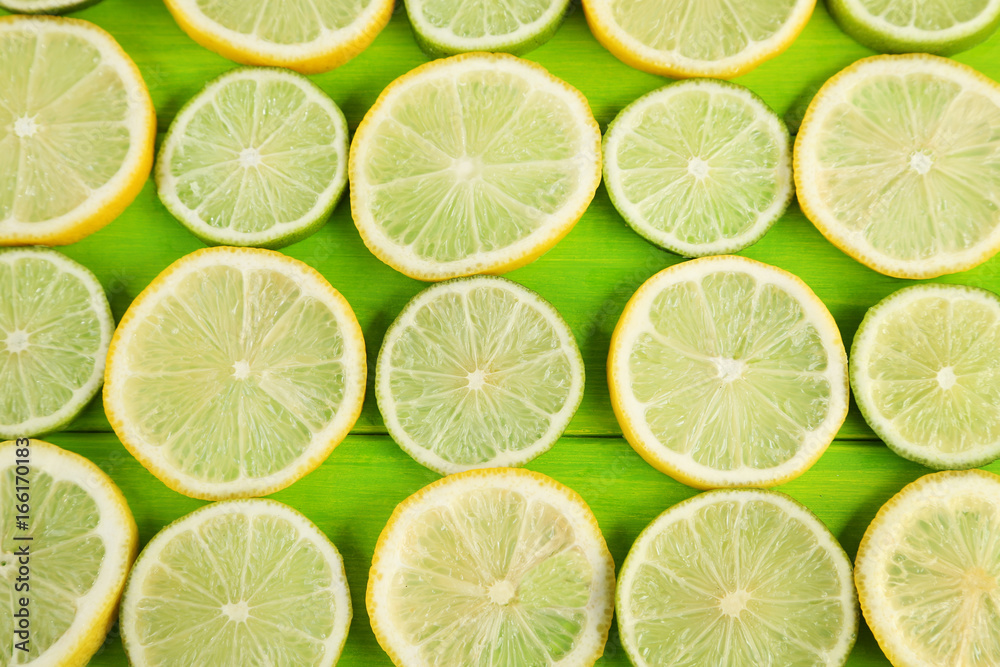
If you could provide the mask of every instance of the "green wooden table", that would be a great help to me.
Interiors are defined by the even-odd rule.
[[[572,327],[585,358],[588,381],[583,403],[562,441],[528,467],[554,477],[579,492],[594,510],[618,565],[640,530],[664,509],[696,492],[647,466],[623,439],[611,410],[604,373],[610,335],[627,299],[649,276],[681,259],[647,244],[621,221],[602,187],[578,226],[558,246],[536,262],[508,275],[552,301]],[[355,614],[341,663],[344,667],[390,665],[370,630],[363,603],[368,569],[377,537],[396,503],[438,477],[414,462],[386,436],[370,385],[363,412],[352,434],[319,469],[274,497],[301,510],[331,537],[345,558]],[[897,457],[876,439],[854,405],[836,443],[808,473],[781,488],[811,508],[837,535],[852,557],[867,525],[883,501],[928,470]],[[160,0],[109,0],[75,15],[93,21],[113,34],[140,67],[157,109],[160,138],[181,105],[209,80],[235,65],[195,44],[176,26]],[[161,207],[150,181],[130,208],[110,226],[63,251],[92,269],[106,287],[116,318],[120,318],[135,295],[172,261],[203,246]],[[867,307],[908,283],[869,271],[831,246],[794,206],[765,238],[743,254],[787,269],[804,279],[831,309],[848,346]],[[387,325],[423,285],[388,268],[368,253],[353,226],[346,197],[323,230],[284,251],[320,270],[351,303],[367,336],[370,374]],[[829,76],[871,52],[841,33],[821,4],[801,37],[786,53],[740,79],[786,117],[794,132],[812,95]],[[603,129],[627,103],[667,81],[629,68],[600,47],[589,32],[578,4],[574,4],[564,25],[549,43],[527,55],[585,93]],[[170,491],[141,467],[112,434],[99,400],[95,402],[65,431],[48,439],[92,459],[120,485],[138,522],[142,543],[168,522],[204,504]],[[415,44],[401,5],[387,28],[363,54],[338,70],[312,78],[342,107],[353,130],[386,84],[427,59]],[[955,59],[1000,79],[1000,35]],[[1000,291],[999,257],[974,270],[939,280]],[[889,665],[864,623],[849,666]],[[91,665],[108,667],[128,664],[115,628]],[[600,665],[629,665],[614,628]]]

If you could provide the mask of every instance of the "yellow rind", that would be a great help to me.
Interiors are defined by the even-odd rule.
[[[619,357],[628,353],[623,347],[621,339],[641,299],[653,286],[659,276],[676,272],[686,265],[693,263],[703,263],[737,259],[751,265],[759,265],[779,272],[804,288],[822,307],[818,312],[823,313],[830,332],[834,335],[833,342],[843,348],[843,340],[835,320],[826,307],[807,284],[794,274],[774,266],[743,257],[722,255],[699,258],[676,264],[659,272],[647,280],[628,301],[611,337],[609,355],[607,363],[607,378],[612,408],[626,440],[639,455],[652,467],[686,485],[699,490],[708,490],[720,488],[748,488],[781,485],[802,475],[818,461],[835,438],[836,430],[824,447],[818,448],[816,453],[802,465],[788,473],[768,479],[766,483],[756,482],[740,484],[714,482],[663,461],[655,453],[656,443],[647,443],[642,440],[624,406],[623,389],[614,374],[614,368]],[[844,407],[837,420],[838,426],[843,424],[847,417],[849,402],[845,401]],[[845,370],[843,387],[846,397],[849,392],[849,377]],[[844,362],[846,366],[847,360],[845,351]]]
[[[907,269],[897,270],[840,240],[823,221],[818,211],[824,207],[818,202],[811,202],[804,183],[812,177],[801,166],[803,162],[802,154],[804,141],[814,129],[817,102],[822,100],[840,81],[868,63],[877,61],[908,60],[920,59],[945,61],[973,76],[981,82],[995,89],[1000,93],[1000,84],[965,64],[930,54],[883,54],[860,59],[834,75],[820,88],[807,109],[795,140],[793,151],[793,172],[798,203],[803,213],[829,242],[846,255],[877,272],[891,277],[905,279],[929,279],[969,270],[989,260],[1000,251],[1000,240],[994,246],[986,246],[974,258],[963,263],[957,263],[945,268],[933,270]]]
[[[380,5],[378,10],[356,36],[351,39],[324,49],[317,48],[308,55],[300,57],[289,57],[248,50],[197,26],[177,0],[163,0],[169,11],[179,26],[190,38],[203,47],[235,62],[246,65],[283,67],[305,74],[318,74],[337,68],[357,56],[369,46],[388,23],[393,13],[394,0],[372,0]],[[212,21],[207,16],[205,21]]]
[[[0,18],[0,24],[17,22],[25,20],[51,22],[55,24],[70,24],[82,26],[105,37],[129,67],[142,85],[140,91],[139,109],[144,115],[145,134],[138,159],[122,187],[99,209],[92,214],[67,222],[61,230],[44,233],[22,233],[14,235],[0,235],[0,245],[41,245],[58,246],[71,244],[99,230],[117,218],[136,198],[148,179],[153,163],[156,132],[156,115],[153,103],[140,71],[134,62],[110,34],[95,24],[78,19],[53,16],[29,15],[13,15]]]
[[[367,141],[372,129],[373,117],[380,112],[396,89],[411,79],[450,63],[471,59],[484,59],[496,61],[513,60],[533,69],[578,98],[589,112],[590,107],[587,99],[580,91],[550,73],[542,65],[503,53],[471,52],[429,62],[419,66],[396,79],[385,88],[359,124],[351,144],[348,165],[352,216],[362,240],[371,253],[384,263],[407,276],[421,281],[434,282],[480,274],[498,275],[515,270],[533,262],[550,250],[572,230],[590,205],[602,178],[602,140],[600,126],[590,112],[586,124],[592,129],[594,136],[593,150],[595,158],[590,182],[581,187],[581,192],[584,188],[591,193],[579,208],[567,214],[566,220],[552,229],[550,234],[539,241],[528,251],[480,270],[460,271],[439,275],[403,266],[373,240],[371,232],[359,221],[360,197],[355,184],[359,182],[362,166],[357,156],[358,146]]]
[[[378,539],[375,547],[367,585],[365,600],[372,629],[377,641],[396,667],[409,667],[392,648],[387,636],[393,629],[382,627],[378,620],[374,595],[375,583],[384,576],[380,571],[381,555],[390,534],[396,529],[401,517],[410,507],[421,504],[425,496],[437,488],[449,486],[455,482],[470,478],[488,479],[501,476],[519,477],[552,489],[571,503],[579,507],[598,540],[598,544],[603,547],[601,555],[608,565],[606,585],[612,593],[611,603],[604,617],[600,619],[598,627],[601,634],[598,651],[585,663],[593,665],[602,655],[612,623],[614,608],[613,593],[615,589],[614,563],[594,514],[582,497],[572,489],[543,474],[523,468],[482,468],[457,473],[441,478],[422,488],[399,503],[389,518]]]
[[[117,618],[119,602],[132,565],[137,557],[138,549],[138,532],[136,523],[126,500],[120,489],[107,474],[92,462],[84,457],[44,441],[31,439],[30,444],[31,449],[45,449],[71,461],[87,474],[87,478],[79,480],[79,487],[87,491],[97,485],[110,494],[127,525],[125,566],[115,587],[105,599],[97,613],[92,618],[91,628],[81,636],[77,643],[69,648],[63,656],[51,656],[43,654],[47,660],[62,667],[85,667],[104,642],[107,634]],[[0,442],[0,448],[16,447],[15,441]]]
[[[103,393],[103,404],[110,425],[126,449],[151,473],[172,490],[193,498],[212,501],[265,496],[287,487],[319,467],[348,434],[360,415],[363,403],[367,376],[367,366],[363,333],[349,303],[319,272],[305,263],[272,250],[253,248],[218,246],[198,250],[178,259],[161,272],[134,300],[122,318],[111,340],[108,352]],[[301,270],[315,280],[315,285],[323,288],[341,309],[349,329],[343,331],[344,338],[353,340],[360,350],[356,371],[361,387],[357,401],[351,406],[342,406],[350,411],[344,427],[333,434],[329,441],[306,458],[298,461],[292,474],[282,480],[263,486],[255,486],[251,491],[207,492],[194,488],[181,478],[144,455],[141,448],[127,438],[123,408],[115,404],[112,395],[118,383],[116,365],[123,331],[135,317],[136,308],[147,299],[157,295],[170,276],[199,256],[225,253],[270,256]]]

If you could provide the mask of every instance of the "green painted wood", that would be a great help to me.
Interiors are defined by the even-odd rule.
[[[593,506],[618,565],[638,532],[663,509],[695,493],[646,465],[623,441],[610,408],[605,378],[605,363],[610,335],[626,301],[645,278],[681,260],[644,242],[621,221],[602,187],[574,232],[540,260],[508,275],[550,299],[569,322],[583,351],[588,377],[586,395],[565,439],[530,466],[575,488]],[[390,664],[373,639],[363,607],[364,586],[375,540],[396,502],[437,477],[407,458],[387,437],[370,390],[353,435],[315,472],[275,497],[301,509],[329,534],[345,556],[356,614],[341,664],[347,667]],[[811,471],[783,488],[820,515],[853,556],[864,529],[882,502],[927,470],[898,458],[877,441],[854,405],[837,441]],[[179,108],[209,80],[235,65],[193,43],[174,23],[160,0],[106,0],[75,15],[96,22],[114,35],[139,65],[157,108],[160,138]],[[106,288],[117,319],[136,295],[170,262],[202,246],[159,203],[149,182],[134,204],[112,225],[63,251],[93,269]],[[782,267],[802,277],[830,307],[848,346],[867,308],[907,283],[868,270],[830,246],[794,206],[763,240],[742,254]],[[372,369],[384,332],[403,305],[424,286],[385,267],[360,242],[345,199],[317,235],[284,250],[320,270],[351,302],[364,328]],[[841,33],[821,4],[800,39],[783,55],[740,79],[784,115],[794,131],[817,87],[843,67],[871,53]],[[627,103],[668,81],[628,68],[600,47],[590,34],[577,3],[552,41],[527,56],[584,91],[603,129]],[[203,504],[170,491],[142,469],[111,434],[99,400],[94,402],[65,432],[49,439],[92,458],[120,484],[132,506],[144,543],[164,524]],[[395,78],[427,60],[414,42],[402,7],[369,50],[334,72],[312,77],[344,109],[352,131],[382,89]],[[1000,35],[955,58],[1000,79]],[[971,271],[940,280],[1000,290],[1000,258]],[[865,627],[849,663],[853,667],[888,665]],[[114,667],[127,664],[115,631],[92,665]],[[614,631],[601,665],[628,665]]]

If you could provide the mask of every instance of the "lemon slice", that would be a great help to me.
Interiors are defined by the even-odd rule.
[[[115,431],[132,454],[168,487],[192,497],[211,499],[265,495],[286,487],[318,466],[349,431],[360,413],[365,389],[366,364],[363,334],[348,303],[321,275],[307,265],[273,251],[222,247],[197,251],[173,263],[137,297],[123,317],[110,345],[104,393],[105,410]]]
[[[180,111],[170,127],[157,160],[156,177],[159,198],[177,219],[206,243],[220,245],[283,247],[309,236],[325,223],[347,184],[347,123],[340,109],[320,88],[304,77],[286,70],[242,67],[215,79]]]
[[[608,369],[612,405],[627,440],[648,463],[682,482],[698,488],[777,485],[801,475],[824,453],[846,417],[848,405],[847,358],[837,325],[823,303],[800,279],[778,268],[740,257],[715,257],[690,261],[668,268],[648,280],[629,301],[613,334]]]
[[[643,531],[632,546],[620,572],[616,600],[619,633],[627,653],[635,667],[665,667],[677,665],[724,666],[801,665],[836,667],[845,664],[857,637],[859,618],[850,559],[824,524],[802,505],[782,493],[757,490],[722,490],[700,494],[665,511]]]
[[[520,55],[545,43],[558,29],[569,7],[569,0],[509,0],[485,3],[480,0],[406,0],[405,5],[415,36],[422,49],[433,57],[480,51],[499,51]]]
[[[63,0],[0,0],[0,8],[19,14],[60,14],[78,11],[98,3],[101,0],[85,0],[81,1]]]
[[[997,617],[1000,595],[1000,477],[984,471],[936,473],[922,477],[899,492],[881,508],[863,537],[856,560],[855,577],[864,617],[890,662],[900,667],[1000,665],[1000,624]]]
[[[0,248],[0,388],[0,438],[28,437],[61,429],[70,423],[96,394],[103,380],[106,355],[114,326],[110,307],[101,284],[88,269],[55,251],[41,248]]]
[[[699,77],[733,78],[749,71],[786,50],[799,35],[812,15],[817,0],[748,0],[738,3],[726,0],[582,0],[587,21],[596,39],[615,56],[630,66],[652,73],[676,78]]]
[[[832,243],[852,257],[879,272],[900,278],[928,278],[973,268],[1000,250],[1000,215],[990,193],[1000,176],[1000,86],[970,68],[947,59],[926,55],[875,56],[853,64],[825,84],[808,108],[796,141],[794,165],[798,197],[803,211]]]
[[[422,280],[438,280],[484,272],[501,273],[528,264],[556,244],[574,226],[588,206],[600,181],[600,130],[583,95],[536,64],[504,54],[470,54],[427,63],[389,84],[360,124],[352,142],[349,168],[353,217],[364,242],[378,258],[404,274]]]
[[[1000,457],[1000,414],[995,408],[1000,402],[1000,297],[985,290],[955,285],[920,285],[900,290],[870,309],[855,337],[851,358],[851,381],[857,403],[874,431],[898,454],[933,468],[968,468],[982,466]]]
[[[304,74],[325,72],[344,64],[368,47],[389,21],[394,7],[394,0],[283,0],[277,3],[266,0],[247,0],[237,3],[208,0],[165,0],[165,4],[181,28],[197,43],[227,58],[246,65],[265,65],[289,68]]]
[[[377,542],[368,584],[367,605],[376,639],[398,667],[446,667],[477,664],[582,667],[593,665],[602,654],[611,622],[615,567],[592,512],[577,494],[546,476],[520,469],[489,469],[454,474],[428,486],[399,504]]]
[[[130,576],[122,601],[120,628],[129,663],[135,667],[164,667],[180,665],[294,665],[300,667],[331,667],[336,663],[346,639],[353,613],[342,558],[328,538],[303,515],[282,503],[254,498],[210,504],[173,522],[157,534],[142,551]]]
[[[843,30],[863,44],[877,51],[899,53],[919,52],[949,55],[971,48],[991,36],[1000,22],[1000,0],[953,0],[928,2],[924,0],[829,0],[828,8]]]
[[[549,449],[562,434],[583,398],[584,364],[570,328],[555,309],[535,293],[512,281],[492,276],[477,276],[435,285],[415,296],[388,329],[377,361],[376,397],[388,431],[406,452],[422,464],[445,475],[474,467],[521,466]]]
[[[735,253],[757,242],[784,213],[793,197],[791,142],[786,124],[752,91],[736,84],[702,78],[673,84],[647,94],[624,109],[608,127],[603,150],[605,183],[615,206],[631,227],[653,244],[688,257]]]
[[[0,18],[0,69],[7,78],[0,90],[0,245],[46,244],[63,245],[77,241],[112,221],[134,200],[150,172],[156,128],[154,107],[137,67],[109,34],[89,22],[66,18],[11,16]]]
[[[102,645],[117,613],[119,599],[138,546],[137,527],[122,492],[102,470],[83,457],[42,441],[21,439],[0,444],[0,492],[4,510],[0,516],[0,634],[5,640],[0,665],[30,664],[42,666],[83,667]],[[28,628],[26,637],[18,635],[22,598],[27,600]],[[27,529],[17,526],[16,516],[24,515]],[[13,646],[27,639],[27,653]],[[22,547],[28,550],[27,563],[22,563]],[[21,504],[28,506],[22,514]]]

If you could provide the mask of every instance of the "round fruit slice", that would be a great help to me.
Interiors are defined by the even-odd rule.
[[[693,257],[737,252],[757,242],[786,210],[793,195],[791,143],[786,124],[752,91],[736,84],[703,79],[672,84],[648,94],[626,107],[610,125],[604,139],[604,179],[614,205],[632,228],[654,244],[681,255]]]
[[[522,465],[548,450],[562,434],[583,398],[584,364],[571,330],[552,305],[527,288],[500,277],[480,276],[449,281],[429,288],[413,298],[389,329],[379,355],[376,373],[376,397],[388,431],[400,446],[418,462],[444,475],[472,468]]]
[[[558,29],[569,7],[569,0],[508,0],[504,2],[484,3],[480,0],[406,0],[406,9],[416,38],[422,49],[433,57],[480,51],[501,51],[519,55],[527,52],[546,42]]]
[[[886,656],[898,667],[930,667],[938,665],[1000,665],[1000,624],[997,617],[1000,591],[1000,476],[978,471],[936,473],[925,476],[904,488],[881,508],[864,535],[857,555],[855,576],[863,614]]]
[[[392,514],[377,543],[368,584],[367,606],[376,638],[397,667],[482,664],[589,667],[602,655],[613,613],[614,564],[593,514],[577,493],[543,475],[521,469],[491,469],[459,473],[435,482],[403,501]]]
[[[28,437],[59,430],[69,424],[96,394],[103,380],[106,355],[114,326],[110,307],[101,284],[89,270],[56,251],[40,248],[0,249],[0,388],[0,438]]]
[[[319,466],[353,426],[360,412],[365,389],[366,363],[363,335],[349,304],[318,272],[303,263],[272,251],[221,247],[197,251],[173,263],[140,294],[126,312],[112,340],[108,357],[104,402],[109,421],[123,443],[140,462],[170,488],[195,498],[214,499],[270,494],[285,487]]]
[[[7,77],[0,89],[0,245],[50,244],[61,245],[72,243],[111,222],[130,204],[145,183],[152,164],[156,124],[154,107],[137,67],[109,34],[91,23],[75,19],[14,16],[0,18],[0,69]]]
[[[830,0],[827,7],[844,31],[863,44],[877,51],[897,53],[921,52],[948,55],[968,49],[983,41],[993,34],[1000,22],[1000,0],[970,0],[928,2],[924,0]]]
[[[964,65],[930,55],[876,56],[855,63],[827,82],[811,103],[796,140],[794,167],[798,198],[803,211],[832,243],[855,259],[881,273],[902,278],[928,278],[970,269],[1000,251],[1000,215],[990,193],[1000,185],[1000,86]]]
[[[156,177],[159,197],[169,211],[205,243],[219,245],[282,247],[306,238],[324,224],[345,188],[348,142],[346,121],[340,109],[321,89],[304,77],[287,70],[242,67],[217,78],[183,108],[170,127],[157,160]]]
[[[138,538],[136,525],[122,492],[100,468],[81,456],[42,441],[21,439],[0,444],[0,493],[5,511],[0,515],[0,632],[5,639],[0,664],[57,665],[61,667],[83,667],[102,645],[116,615],[119,599],[137,550]],[[22,626],[23,611],[27,612],[27,629]],[[23,641],[26,652],[15,645]]]
[[[807,665],[833,667],[844,665],[857,637],[859,618],[850,559],[824,524],[802,505],[782,493],[757,490],[728,490],[703,493],[662,512],[636,539],[622,567],[617,588],[616,604],[619,632],[628,655],[636,667],[664,667],[676,665]]]
[[[1000,457],[1000,394],[1000,297],[985,290],[955,285],[920,285],[900,290],[869,310],[855,337],[851,358],[851,381],[857,404],[873,429],[898,455],[934,468],[968,468],[982,466]]]
[[[179,665],[293,665],[305,667],[332,667],[337,661],[346,640],[352,609],[342,558],[332,542],[307,518],[287,505],[270,500],[254,499],[213,503],[175,521],[154,536],[141,553],[128,580],[121,608],[121,627],[123,643],[131,665],[138,667],[165,667]]]
[[[648,280],[629,301],[612,337],[608,368],[612,405],[627,441],[650,465],[697,489],[730,486],[770,486],[789,481],[806,471],[829,446],[846,417],[848,405],[847,358],[837,325],[823,303],[800,279],[778,268],[740,257],[718,257],[690,261],[668,268]]]
[[[718,0],[583,0],[585,16],[596,39],[615,56],[630,66],[655,74],[677,78],[702,76],[732,78],[745,73],[786,50],[802,31],[812,14],[817,0],[746,0],[740,3]]]
[[[349,168],[353,217],[364,242],[377,257],[402,273],[421,280],[438,280],[484,272],[502,273],[529,263],[554,246],[576,223],[591,202],[600,180],[601,133],[583,95],[538,65],[504,54],[470,54],[424,64],[389,85],[363,119],[352,142]]]
[[[181,28],[197,43],[227,58],[246,65],[268,65],[288,68],[306,74],[325,72],[346,63],[368,47],[389,21],[394,7],[394,0],[287,0],[277,3],[266,0],[248,0],[236,3],[207,0],[165,0],[165,4]]]
[[[99,0],[84,0],[80,1],[66,0],[0,0],[0,8],[19,14],[60,14],[82,10],[101,1]]]

